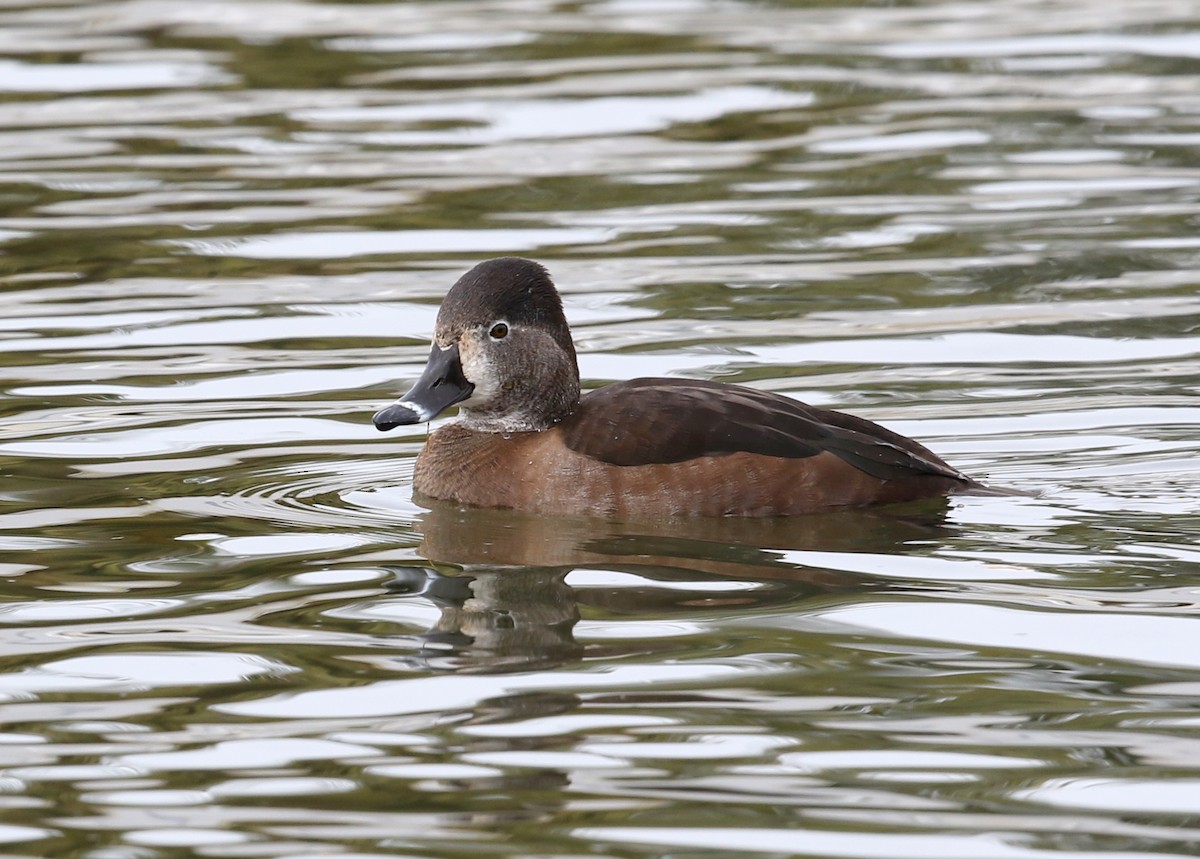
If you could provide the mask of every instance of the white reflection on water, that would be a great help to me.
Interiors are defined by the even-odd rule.
[[[1037,759],[963,752],[885,749],[791,752],[780,756],[779,763],[804,771],[815,772],[828,770],[849,769],[871,771],[885,769],[960,769],[968,770],[1042,767],[1046,763]]]
[[[728,87],[664,96],[633,96],[542,100],[527,98],[513,100],[459,101],[440,99],[432,103],[297,111],[294,118],[306,122],[329,123],[373,123],[418,124],[433,121],[458,121],[464,128],[365,133],[366,140],[377,144],[427,145],[500,143],[526,139],[549,140],[560,138],[606,135],[622,135],[658,131],[677,123],[706,121],[736,111],[765,111],[804,107],[813,101],[811,94],[779,91],[760,87]]]
[[[122,598],[100,599],[57,599],[32,600],[0,606],[0,623],[20,624],[59,621],[81,621],[131,617],[174,609],[186,604],[182,599],[132,599]]]
[[[0,676],[0,693],[10,695],[92,689],[122,689],[129,691],[151,688],[235,683],[258,675],[281,675],[295,673],[298,669],[268,658],[250,654],[195,651],[169,651],[158,653],[139,653],[123,652],[73,657],[44,663],[36,667]]]
[[[201,805],[212,801],[212,797],[207,791],[189,790],[144,789],[140,790],[113,790],[86,794],[81,797],[84,801],[110,805],[123,805],[157,807],[172,807]]]
[[[513,723],[467,725],[459,728],[459,733],[471,736],[488,737],[541,737],[564,736],[576,733],[623,728],[656,728],[678,724],[676,720],[660,716],[633,714],[625,715],[596,713],[532,718]]]
[[[384,754],[377,748],[323,739],[258,737],[254,739],[224,741],[200,748],[156,753],[129,754],[122,757],[121,762],[128,766],[145,771],[209,770],[218,771],[282,767],[308,760],[340,760],[375,757]]]
[[[846,137],[821,141],[810,144],[809,149],[815,152],[830,153],[859,153],[904,150],[935,149],[986,144],[991,140],[990,136],[982,131],[971,129],[947,129],[941,130],[886,134],[874,134],[858,137]]]
[[[508,32],[498,31],[494,32],[461,32],[427,33],[378,37],[362,36],[331,38],[324,41],[324,45],[332,49],[355,52],[366,51],[390,53],[396,52],[461,51],[522,44],[537,40],[537,34],[529,31]]]
[[[1103,778],[1078,777],[1052,780],[1036,787],[1016,792],[1016,798],[1054,806],[1127,813],[1170,813],[1192,816],[1200,806],[1200,780],[1193,779]]]
[[[16,843],[52,837],[57,834],[53,829],[7,824],[0,824],[0,843]]]
[[[623,742],[585,743],[576,747],[577,751],[603,756],[610,759],[640,760],[647,759],[683,760],[711,760],[756,758],[798,745],[797,739],[779,736],[746,734],[705,734],[703,726],[694,726],[686,731],[686,737],[677,742],[651,741],[633,737]]]
[[[1000,57],[1025,55],[1122,54],[1142,54],[1151,56],[1200,58],[1200,32],[1147,34],[1087,33],[1033,35],[1017,38],[1011,37],[914,41],[900,41],[877,47],[876,51],[882,55],[907,58]]]
[[[934,558],[899,555],[880,555],[863,552],[821,552],[794,550],[779,551],[780,559],[798,566],[842,570],[888,577],[907,578],[925,581],[955,581],[959,582],[978,581],[1053,580],[1057,578],[1054,574],[1035,569],[1025,564],[1006,563],[989,560]],[[1029,562],[1033,558],[1021,558]]]
[[[681,848],[700,848],[709,850],[748,851],[796,856],[841,857],[848,859],[928,859],[935,856],[951,856],[957,859],[1062,859],[1064,854],[1058,850],[1043,850],[1009,843],[999,836],[990,834],[955,835],[819,831],[812,828],[791,829],[689,827],[581,827],[571,833],[582,840]],[[1099,853],[1070,852],[1075,857],[1089,856],[1107,859],[1153,859],[1164,856],[1185,856],[1185,853],[1106,851]]]
[[[337,422],[292,417],[221,421],[210,420],[192,424],[84,434],[71,437],[38,441],[12,442],[0,445],[0,453],[72,458],[112,458],[186,453],[216,446],[236,445],[251,437],[261,444],[327,438],[357,439],[367,435],[366,428]]]
[[[137,89],[155,89],[227,84],[235,81],[234,77],[206,64],[195,62],[89,62],[65,64],[31,64],[10,60],[0,60],[0,91],[33,93],[56,92],[76,92]]]
[[[200,255],[242,257],[257,259],[330,259],[379,254],[459,252],[495,253],[560,245],[599,244],[614,238],[618,231],[610,229],[566,228],[541,228],[533,229],[346,231],[287,233],[244,239],[170,240],[167,244],[182,247]]]
[[[814,618],[883,635],[975,646],[1003,648],[1019,652],[1048,652],[1135,663],[1200,668],[1200,619],[1149,615],[1025,610],[968,603],[951,604],[904,600],[890,603],[867,602],[816,612]]]
[[[245,778],[230,779],[213,785],[208,792],[214,797],[277,797],[333,794],[351,791],[357,787],[357,783],[349,779],[339,778],[292,777],[281,776],[277,777]]]
[[[155,827],[151,829],[140,830],[135,828],[125,833],[124,840],[131,844],[158,847],[200,848],[232,845],[246,843],[253,840],[252,836],[240,832],[201,828]]]
[[[216,705],[215,709],[233,714],[263,718],[303,719],[332,717],[352,713],[360,717],[439,711],[452,712],[472,707],[489,698],[530,690],[597,690],[675,684],[687,685],[743,677],[747,678],[770,671],[763,663],[731,659],[723,663],[684,662],[660,665],[616,665],[597,672],[561,671],[509,676],[419,676],[403,680],[386,680],[359,687],[326,689],[280,695],[258,700],[233,702]]]

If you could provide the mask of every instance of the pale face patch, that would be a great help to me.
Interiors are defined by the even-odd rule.
[[[458,340],[460,357],[464,377],[474,386],[474,390],[469,398],[460,403],[460,407],[467,409],[486,409],[493,406],[501,388],[501,381],[499,371],[489,352],[489,342],[482,328],[465,330]]]
[[[545,428],[543,423],[537,421],[530,405],[514,398],[513,392],[516,382],[510,375],[517,370],[512,363],[513,357],[509,352],[509,377],[505,377],[502,358],[496,352],[505,349],[506,342],[520,331],[504,322],[508,330],[503,338],[492,337],[490,333],[497,323],[493,323],[464,331],[458,341],[459,353],[464,377],[475,386],[471,396],[459,404],[464,426],[480,431],[491,432],[522,432]]]

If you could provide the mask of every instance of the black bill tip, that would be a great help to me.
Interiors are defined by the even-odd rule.
[[[387,431],[400,426],[409,425],[426,422],[431,419],[433,415],[427,415],[417,405],[401,402],[396,402],[375,413],[372,419],[375,426],[379,431]]]

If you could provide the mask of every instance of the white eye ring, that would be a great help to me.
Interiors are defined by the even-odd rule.
[[[489,329],[489,336],[496,341],[504,338],[509,334],[509,327],[506,322],[497,322]]]

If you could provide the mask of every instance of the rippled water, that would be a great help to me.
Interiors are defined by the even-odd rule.
[[[136,859],[175,856],[779,856],[990,859],[1195,855],[1200,835],[1200,456],[1200,87],[1200,14],[1193,3],[988,2],[848,7],[692,0],[361,3],[8,0],[0,8],[0,563],[7,587],[0,608],[0,841],[8,855]],[[368,417],[420,373],[439,297],[478,259],[513,252],[545,261],[563,289],[587,384],[655,373],[743,382],[868,416],[924,441],[969,474],[1031,493],[779,521],[612,523],[418,506],[409,486],[424,427],[379,436]]]

